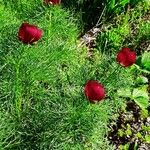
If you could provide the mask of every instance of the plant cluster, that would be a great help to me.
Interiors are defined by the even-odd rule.
[[[90,60],[87,59],[87,55],[86,48],[80,47],[77,40],[79,33],[76,19],[70,14],[71,12],[63,9],[59,6],[61,2],[64,8],[66,2],[69,6],[74,3],[83,8],[80,4],[87,3],[81,13],[84,14],[84,9],[90,8],[91,1],[74,1],[46,0],[42,1],[36,0],[25,0],[19,1],[9,0],[0,2],[0,17],[2,21],[0,25],[0,67],[1,71],[0,76],[0,116],[1,120],[0,127],[0,149],[27,149],[31,150],[46,149],[66,150],[75,149],[85,149],[96,150],[100,149],[109,150],[115,149],[104,136],[108,133],[107,125],[115,112],[125,103],[126,99],[132,99],[140,106],[142,111],[146,113],[146,109],[148,105],[148,96],[146,91],[147,85],[147,80],[144,76],[136,78],[142,85],[135,88],[136,83],[134,81],[136,73],[143,72],[149,73],[149,57],[147,57],[148,51],[139,57],[135,47],[131,45],[130,41],[124,41],[130,33],[130,28],[127,23],[129,20],[129,15],[127,14],[122,18],[121,25],[116,25],[111,28],[106,24],[106,31],[102,32],[97,39],[96,47],[94,50],[94,57]],[[149,24],[142,23],[140,28],[139,37],[145,36],[148,40]],[[112,8],[119,9],[120,3],[111,0],[111,4]],[[92,1],[93,6],[98,11],[99,1]],[[104,3],[104,8],[108,11],[108,5]],[[124,2],[123,7],[130,2],[128,1]],[[90,103],[100,102],[95,105],[91,105]],[[136,13],[132,17],[136,17]],[[138,38],[139,42],[142,39]],[[146,139],[150,138],[146,136]]]
[[[145,144],[145,148],[148,149],[149,149],[149,144],[150,142],[149,137],[150,129],[149,127],[150,123],[149,119],[149,115],[148,111],[142,110],[137,104],[132,101],[128,101],[126,105],[122,106],[122,108],[118,115],[117,120],[115,120],[109,124],[109,128],[112,129],[109,131],[108,138],[111,142],[111,143],[115,144],[117,149],[124,150],[133,149],[137,149],[143,146],[141,145],[144,144]]]
[[[35,25],[31,25],[28,23],[23,23],[20,28],[19,31],[18,36],[19,40],[26,44],[33,44],[33,43],[38,41],[42,37],[43,31],[36,26]],[[84,92],[86,96],[89,100],[95,102],[93,101],[98,101],[102,100],[105,96],[105,91],[102,85],[95,81],[90,80],[86,83]],[[136,53],[131,51],[129,48],[122,48],[122,50],[117,54],[117,58],[116,59],[118,63],[122,66],[127,67],[132,66],[136,61]],[[56,2],[54,4],[60,4]],[[51,2],[53,1],[49,1]]]

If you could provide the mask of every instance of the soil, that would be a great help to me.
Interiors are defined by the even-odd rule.
[[[123,145],[128,144],[129,146],[129,150],[133,150],[136,143],[137,147],[137,150],[150,150],[150,143],[146,143],[144,140],[145,135],[150,135],[150,130],[146,131],[143,129],[143,125],[145,127],[150,127],[150,117],[145,117],[144,119],[141,115],[141,110],[137,104],[133,101],[128,101],[126,105],[126,106],[125,110],[121,110],[119,113],[119,117],[115,120],[110,122],[109,126],[108,126],[110,130],[107,137],[111,144],[115,145],[116,149],[118,150],[120,149],[120,145]],[[122,135],[118,133],[120,132],[118,131],[122,131]],[[127,133],[127,130],[129,130],[129,133]],[[140,134],[140,136],[137,136],[137,134]],[[149,112],[150,114],[150,109]]]

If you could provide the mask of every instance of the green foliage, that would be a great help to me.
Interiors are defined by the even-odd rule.
[[[130,98],[132,94],[131,89],[128,88],[128,89],[121,88],[117,90],[117,95],[123,97],[128,98],[129,96]]]
[[[150,66],[149,68],[150,64],[150,53],[146,51],[147,52],[145,52],[138,58],[136,68],[138,70],[141,72],[148,74],[150,74]]]
[[[74,19],[69,14],[69,13],[59,7],[42,7],[42,13],[37,11],[33,12],[37,15],[32,14],[32,5],[28,2],[24,1],[27,7],[22,13],[20,3],[11,2],[1,6],[1,17],[4,23],[0,25],[1,33],[0,45],[1,53],[0,57],[1,59],[1,100],[0,104],[5,110],[9,109],[9,114],[12,119],[13,125],[10,121],[5,124],[6,127],[2,130],[6,136],[0,138],[1,142],[5,140],[1,147],[6,147],[9,149],[38,149],[40,146],[40,149],[70,149],[73,147],[80,149],[86,148],[90,144],[91,149],[95,148],[104,147],[109,149],[108,142],[104,137],[107,131],[106,125],[112,112],[118,109],[122,102],[117,99],[115,101],[107,99],[103,102],[97,105],[89,105],[82,92],[84,83],[91,78],[104,81],[104,76],[101,80],[101,76],[105,71],[104,64],[108,65],[111,70],[107,70],[108,76],[114,71],[107,61],[106,56],[98,55],[94,58],[95,64],[90,62],[85,59],[86,55],[85,50],[78,47],[77,42],[78,31]],[[25,45],[18,41],[17,34],[19,27],[24,20],[41,28],[44,32],[42,39],[34,45]],[[108,95],[114,95],[110,90],[113,87],[112,91],[123,83],[114,83],[108,86]],[[13,136],[7,140],[8,136],[7,129],[13,130]],[[113,77],[109,78],[104,83],[108,83]],[[99,67],[97,72],[99,75],[95,76],[97,66]],[[116,63],[111,64],[117,67]],[[19,9],[14,9],[14,7]]]
[[[70,147],[72,142],[79,146],[78,136],[85,134],[85,137],[89,135],[86,132],[88,126],[88,131],[92,132],[93,126],[90,125],[87,120],[91,120],[95,111],[91,114],[92,110],[88,111],[87,115],[83,116],[84,119],[80,119],[81,112],[79,108],[80,106],[83,112],[88,106],[85,100],[82,107],[79,105],[84,98],[81,92],[81,87],[85,82],[85,80],[81,80],[80,71],[82,65],[84,65],[84,51],[77,47],[76,42],[78,31],[74,22],[69,13],[57,7],[45,7],[44,13],[29,17],[30,11],[26,8],[24,15],[20,15],[19,7],[17,13],[14,8],[4,7],[2,4],[1,11],[5,13],[0,13],[3,20],[3,24],[0,24],[1,34],[0,46],[1,52],[0,59],[1,57],[1,91],[0,95],[1,99],[0,105],[5,109],[9,109],[9,114],[12,118],[13,124],[4,121],[0,123],[3,127],[4,122],[5,124],[4,128],[0,131],[4,133],[0,135],[0,142],[4,142],[1,147],[6,147],[9,149],[34,149],[42,148],[40,149],[49,149],[49,147],[55,148],[56,145],[59,149],[67,145]],[[18,41],[16,36],[21,23],[25,20],[40,27],[44,32],[42,39],[34,45],[25,45]],[[11,129],[13,133],[11,137],[8,133]],[[79,135],[76,134],[75,130],[80,130]],[[32,10],[32,5],[28,8]],[[30,2],[24,2],[30,5]],[[72,140],[69,143],[68,138]],[[20,6],[17,2],[15,5]],[[81,126],[76,125],[78,122]]]
[[[146,109],[149,105],[149,96],[147,90],[147,86],[143,86],[143,87],[133,89],[133,92],[132,97],[137,104],[143,109]]]
[[[147,84],[148,82],[148,78],[145,77],[141,75],[142,76],[138,76],[135,82],[137,82],[135,83],[139,85],[143,84]]]
[[[128,124],[127,123],[127,128],[125,132],[125,133],[127,136],[131,136],[132,134],[131,126]]]
[[[17,134],[15,129],[17,126],[17,125],[13,118],[9,113],[8,111],[4,110],[0,110],[0,116],[1,120],[0,125],[0,149],[2,150],[9,149],[9,148],[13,149],[13,147],[19,145],[20,143],[20,138],[19,134]]]
[[[140,23],[137,33],[136,39],[133,39],[133,42],[136,43],[140,42],[142,38],[149,36],[149,32],[148,27],[149,29],[149,25],[148,21],[144,26],[145,21],[141,21],[142,15],[146,13],[142,11],[141,3],[140,3],[135,10],[131,11],[132,12],[123,13],[116,18],[116,22],[114,26],[112,26],[111,22],[110,24],[106,24],[105,28],[105,32],[102,32],[97,39],[97,44],[100,50],[102,49],[102,51],[107,52],[111,52],[111,54],[117,51],[119,51],[120,47],[129,47],[133,45],[132,40],[130,44],[130,39],[132,35],[132,30],[131,25],[135,23],[134,22],[136,17],[136,22]],[[141,57],[141,61],[138,60],[136,65],[133,67],[131,67],[131,74],[138,73],[139,75],[134,83],[133,83],[129,86],[125,88],[124,87],[120,87],[117,91],[118,96],[120,96],[126,98],[130,98],[132,99],[143,109],[147,108],[149,103],[149,99],[147,90],[147,86],[146,86],[135,88],[136,84],[138,86],[148,83],[148,79],[144,77],[140,77],[140,72],[149,73],[148,69],[146,69],[146,66],[149,67],[149,52],[144,52]],[[145,29],[142,27],[145,26]],[[139,93],[138,95],[136,94]],[[144,68],[145,65],[145,69]]]
[[[129,148],[129,144],[124,144],[126,145],[120,145],[119,149],[122,150],[128,150]]]
[[[115,90],[120,89],[130,89],[134,82],[134,75],[132,70],[120,67],[115,61],[116,53],[123,44],[125,38],[129,36],[131,31],[129,22],[130,18],[128,13],[124,13],[124,17],[116,22],[116,26],[106,25],[106,31],[99,35],[97,46],[94,50],[94,56],[91,62],[86,59],[86,49],[78,47],[77,39],[79,32],[77,27],[76,20],[73,16],[71,11],[67,11],[58,6],[44,6],[43,1],[33,0],[29,1],[25,0],[14,0],[6,1],[2,0],[0,3],[0,18],[1,22],[0,27],[0,68],[1,72],[0,77],[0,109],[1,107],[0,116],[1,120],[0,125],[0,149],[9,149],[13,150],[20,149],[55,149],[59,150],[82,149],[104,149],[111,150],[114,148],[109,143],[105,137],[108,129],[107,124],[113,113],[117,111],[124,103],[124,99],[119,97]],[[114,12],[119,14],[130,1],[124,1],[97,1],[69,1],[65,0],[62,6],[72,8],[79,12],[79,15],[85,26],[88,24],[94,26],[101,15],[104,15],[106,20],[110,17],[108,14]],[[85,82],[90,79],[94,79],[99,81],[105,85],[107,95],[104,101],[96,105],[90,105],[83,94],[83,87]],[[42,39],[34,45],[25,45],[18,41],[17,34],[19,28],[22,22],[28,22],[36,25],[41,28],[44,32]],[[139,35],[147,35],[149,27],[144,32],[144,26]],[[146,93],[138,92],[140,95],[135,94],[135,98],[139,98],[142,94],[146,99]],[[144,104],[138,101],[145,109]],[[148,65],[144,58],[144,64]]]
[[[144,126],[143,124],[142,129],[143,131],[148,132],[150,131],[150,127],[148,126]]]
[[[118,135],[121,137],[123,137],[125,133],[124,132],[122,129],[118,129]]]
[[[144,85],[139,87],[133,88],[129,88],[131,89],[127,88],[129,89],[122,88],[118,90],[117,89],[118,96],[119,96],[132,99],[136,102],[136,104],[140,106],[141,109],[145,110],[149,105],[149,97],[147,89],[149,87],[146,85]]]
[[[142,109],[141,112],[141,118],[145,118],[146,119],[149,115],[148,110],[146,109]]]
[[[150,52],[146,52],[142,55],[142,59],[141,62],[143,66],[146,70],[150,71]]]
[[[146,20],[146,21],[141,22],[140,27],[139,25],[139,30],[138,34],[142,37],[145,39],[143,40],[149,40],[150,36],[150,22]]]
[[[146,135],[145,138],[146,143],[150,143],[150,135]]]
[[[139,132],[134,135],[136,138],[142,139],[143,137],[141,133]]]
[[[77,17],[80,21],[80,27],[82,27],[82,29],[86,31],[87,30],[96,25],[100,25],[103,21],[107,21],[111,19],[112,17],[125,11],[126,12],[128,5],[134,6],[141,2],[143,3],[141,4],[145,6],[149,7],[148,6],[147,2],[140,0],[70,0],[62,0],[62,3],[63,7],[68,8],[75,13]]]

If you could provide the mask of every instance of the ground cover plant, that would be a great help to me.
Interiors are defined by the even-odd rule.
[[[129,9],[125,14],[124,12],[117,17],[118,23],[115,22],[115,26],[110,29],[104,33],[101,34],[98,39],[98,43],[100,42],[98,49],[103,49],[103,47],[110,48],[114,49],[120,45],[121,47],[127,44],[132,48],[136,49],[138,56],[138,60],[137,58],[136,65],[130,70],[135,71],[136,78],[134,76],[134,82],[133,86],[125,88],[121,88],[118,90],[118,94],[128,100],[127,104],[123,107],[119,114],[115,114],[118,116],[112,124],[113,125],[109,125],[110,129],[109,139],[116,145],[117,149],[149,149],[149,128],[148,130],[149,123],[149,84],[149,80],[150,78],[148,68],[150,68],[145,66],[149,66],[149,55],[150,57],[149,48],[149,44],[142,45],[145,43],[149,43],[149,38],[146,38],[150,35],[148,29],[150,25],[149,20],[144,20],[149,14],[149,7],[147,12],[139,4],[136,9]],[[146,132],[143,130],[143,126],[147,129]],[[143,26],[147,27],[144,29],[141,27]],[[101,44],[104,42],[104,45]],[[136,17],[136,21],[134,20]]]
[[[149,116],[149,98],[147,90],[149,85],[149,33],[150,25],[147,18],[149,9],[149,5],[148,1],[109,1],[102,4],[95,1],[90,5],[90,1],[58,1],[28,0],[17,1],[11,0],[9,1],[0,1],[0,71],[0,138],[0,150],[20,150],[32,150],[30,149],[41,150],[107,150],[128,148],[131,143],[122,141],[120,143],[111,141],[109,137],[112,136],[110,129],[112,120],[116,121],[119,110],[123,106],[121,110],[125,114],[126,102],[130,98],[130,103],[137,102],[130,106],[136,107],[135,111],[139,110],[143,116],[143,120],[147,120]],[[80,46],[79,36],[82,32],[98,23],[102,24],[100,32],[96,40],[96,45],[93,50],[93,55],[89,59],[86,46]],[[141,142],[149,142],[149,135],[147,122],[135,133]],[[119,128],[119,139],[127,136],[120,133],[124,132],[131,136],[129,129],[132,123],[127,125],[129,133],[123,129]],[[94,8],[98,14],[92,21],[91,12]],[[144,40],[148,46],[140,47]],[[118,135],[118,129],[115,129],[114,136]],[[138,148],[138,141],[134,147]],[[144,135],[140,134],[144,129]],[[75,11],[71,11],[74,6]],[[91,11],[88,13],[89,6]],[[110,16],[113,11],[114,15]],[[90,17],[91,19],[86,22]]]
[[[61,0],[62,4],[63,7],[68,8],[72,11],[75,12],[76,16],[78,19],[80,23],[80,28],[81,28],[83,32],[88,30],[92,27],[90,26],[100,26],[102,22],[101,23],[102,16],[105,21],[111,20],[116,14],[127,11],[129,4],[131,8],[137,5],[137,3],[141,2],[141,0],[71,0],[73,1],[67,0]],[[147,6],[147,3],[150,1],[144,0],[144,2]]]

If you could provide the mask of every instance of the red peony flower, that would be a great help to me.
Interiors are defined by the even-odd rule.
[[[26,44],[32,44],[40,39],[43,33],[43,31],[36,26],[35,25],[31,25],[28,23],[22,23],[22,24],[19,29],[18,36],[19,40]]]
[[[128,67],[132,65],[136,62],[136,53],[135,52],[130,50],[131,49],[124,47],[126,48],[123,48],[118,52],[117,57],[116,59],[119,64],[124,67]]]
[[[61,3],[61,0],[44,0],[44,3],[47,4],[51,4],[56,5]]]
[[[105,97],[105,90],[103,86],[101,84],[94,80],[91,80],[87,81],[87,82],[84,88],[84,93],[87,98],[88,100],[89,98],[89,101],[93,103],[97,101],[97,102],[101,100]]]

